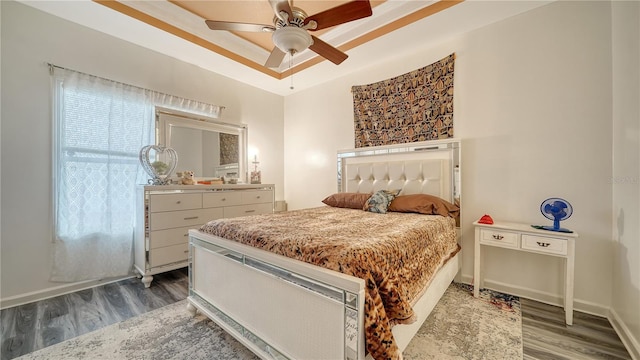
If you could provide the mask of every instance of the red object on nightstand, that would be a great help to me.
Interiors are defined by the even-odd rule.
[[[494,222],[490,215],[485,214],[479,219],[478,223],[485,224],[493,224]]]

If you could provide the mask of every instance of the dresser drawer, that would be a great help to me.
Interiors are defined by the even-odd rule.
[[[273,211],[272,203],[267,203],[263,204],[257,204],[237,206],[233,206],[224,208],[224,217],[227,218],[255,215],[263,214],[272,213]]]
[[[160,230],[181,227],[192,227],[199,226],[209,221],[223,217],[223,208],[206,208],[208,209],[187,210],[179,211],[154,213],[150,214],[150,230]]]
[[[188,258],[188,245],[187,243],[181,244],[154,249],[149,252],[149,267],[155,267],[177,262],[182,261],[186,261]]]
[[[518,248],[518,240],[519,234],[517,233],[500,230],[483,229],[479,231],[481,232],[480,242],[490,244],[495,246],[499,246],[513,248]]]
[[[273,203],[273,191],[269,190],[248,190],[241,192],[242,198],[242,204],[248,204],[269,203]]]
[[[522,234],[522,248],[528,250],[553,254],[562,255],[567,255],[567,240],[563,239],[553,238],[548,237]]]
[[[152,231],[150,234],[150,249],[160,248],[162,247],[174,245],[183,244],[188,242],[188,230],[195,227],[182,227],[180,228],[175,228],[163,230]]]
[[[207,193],[203,194],[203,200],[202,198],[204,208],[240,205],[242,204],[242,194],[236,191],[225,191],[223,192],[215,192]]]
[[[170,194],[153,194],[149,196],[149,212],[158,212],[193,209],[198,209],[202,207],[202,194],[198,193],[174,193]]]

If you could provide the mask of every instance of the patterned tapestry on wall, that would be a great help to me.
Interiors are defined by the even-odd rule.
[[[394,78],[371,84],[352,87],[354,111],[355,131],[355,148],[364,147],[395,144],[448,138],[453,137],[453,86],[455,54],[451,54],[437,62]]]
[[[219,133],[220,147],[220,165],[234,164],[239,162],[239,156],[238,152],[239,148],[239,137],[238,135],[223,133]]]

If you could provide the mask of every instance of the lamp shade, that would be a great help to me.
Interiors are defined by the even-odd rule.
[[[279,28],[273,33],[272,38],[275,45],[281,50],[286,53],[294,53],[302,51],[309,47],[313,42],[311,37],[305,29],[293,26],[288,26]]]

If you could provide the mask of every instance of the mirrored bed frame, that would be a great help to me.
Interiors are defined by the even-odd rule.
[[[195,230],[189,230],[189,285],[188,308],[195,316],[196,311],[202,312],[260,357],[266,359],[344,359],[355,360],[370,359],[365,350],[364,328],[364,280]],[[357,149],[338,152],[338,189],[342,192],[370,192],[383,189],[402,189],[401,194],[425,193],[438,196],[453,203],[460,204],[460,141],[446,140]],[[438,270],[424,293],[413,305],[417,321],[411,324],[394,326],[392,332],[399,349],[404,350],[461,268],[461,251]],[[460,231],[458,227],[458,243],[460,243]]]

